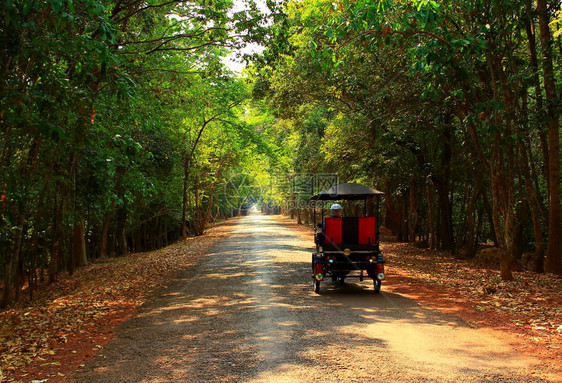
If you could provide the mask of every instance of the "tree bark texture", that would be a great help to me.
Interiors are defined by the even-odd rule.
[[[546,114],[548,122],[548,182],[549,194],[548,242],[545,266],[545,271],[562,275],[561,238],[562,233],[560,191],[560,145],[559,116],[560,100],[557,95],[556,82],[553,67],[550,27],[549,26],[550,18],[548,12],[546,0],[537,0],[537,10],[539,22],[540,40],[543,57],[542,63],[544,87],[546,99]]]
[[[432,250],[436,248],[436,236],[434,220],[433,194],[432,189],[430,184],[427,184],[427,192],[428,214],[429,237],[429,249]]]
[[[410,243],[415,242],[416,238],[416,232],[418,224],[419,218],[419,213],[416,207],[415,190],[415,184],[413,176],[410,180],[409,201],[410,207],[409,205],[408,224],[408,239]]]
[[[86,266],[88,262],[87,261],[86,251],[85,234],[85,224],[84,219],[80,219],[74,226],[73,235],[73,264],[75,268]]]

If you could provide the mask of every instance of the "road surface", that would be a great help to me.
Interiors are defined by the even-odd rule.
[[[79,382],[395,382],[541,382],[541,360],[516,352],[498,332],[473,328],[461,319],[422,307],[415,301],[385,290],[377,296],[373,292],[372,281],[352,282],[340,287],[328,282],[322,284],[320,295],[313,293],[310,266],[312,244],[304,240],[273,216],[251,215],[237,221],[231,236],[217,243],[198,262],[118,329],[115,340],[102,351],[102,355],[74,374],[73,380]]]

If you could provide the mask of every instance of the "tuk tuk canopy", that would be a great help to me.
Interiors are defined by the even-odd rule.
[[[362,200],[367,198],[367,197],[379,195],[384,195],[384,193],[375,189],[371,188],[367,186],[355,183],[345,183],[341,184],[335,185],[312,196],[311,200]]]

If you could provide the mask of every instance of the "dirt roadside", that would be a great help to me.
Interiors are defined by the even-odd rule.
[[[77,271],[73,276],[61,275],[55,284],[42,286],[31,303],[24,299],[16,305],[0,313],[0,382],[63,382],[68,381],[68,375],[98,355],[113,338],[115,329],[132,315],[158,291],[166,287],[182,270],[193,265],[215,242],[228,236],[240,218],[234,218],[212,227],[203,237],[192,237],[156,251],[130,254],[126,256],[98,261]]]

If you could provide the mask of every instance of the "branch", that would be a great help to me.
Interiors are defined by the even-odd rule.
[[[178,209],[161,208],[159,211],[150,217],[138,223],[136,227],[139,227],[144,224],[156,218],[172,213],[179,212],[179,209]]]
[[[185,1],[179,0],[171,0],[173,1],[168,1],[161,4],[151,5],[147,5],[143,7],[138,9],[116,21],[117,23],[121,23],[129,18],[147,10],[153,8],[159,8],[167,6],[176,3],[181,3]],[[133,4],[137,3],[145,3],[144,1],[140,0],[135,2],[131,3]],[[112,14],[112,18],[117,15],[121,10],[119,10],[119,12],[115,13],[115,15]]]
[[[150,40],[138,41],[122,42],[117,45],[123,46],[132,45],[148,44],[155,43],[161,43],[160,47],[161,46],[175,40],[183,38],[196,38],[202,36],[207,33],[214,30],[231,31],[231,29],[225,28],[214,27],[203,30],[201,28],[193,33],[189,34],[184,33],[171,36],[164,36]]]
[[[202,44],[191,47],[180,48],[178,47],[158,48],[154,48],[146,52],[147,54],[151,54],[156,52],[169,51],[190,51],[200,49],[204,47],[211,46],[221,47],[226,46],[216,42],[210,42]]]
[[[187,71],[183,71],[168,69],[157,68],[153,68],[151,69],[146,69],[135,71],[129,73],[135,74],[139,74],[153,72],[171,73],[177,75],[193,75],[205,73],[206,72],[201,70]]]
[[[372,34],[377,35],[383,35],[383,37],[390,35],[394,35],[398,34],[406,38],[417,35],[423,35],[431,37],[436,39],[444,44],[450,48],[451,44],[447,40],[440,36],[436,34],[431,32],[421,31],[415,31],[407,33],[402,31],[388,31],[390,32],[372,30],[368,30],[355,35],[350,38],[339,46],[336,50],[338,50],[346,46],[355,40],[363,36],[372,35]]]

